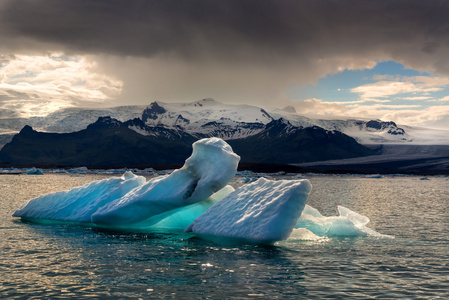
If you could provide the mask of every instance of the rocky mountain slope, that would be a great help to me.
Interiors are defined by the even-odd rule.
[[[124,122],[108,117],[103,117],[83,130],[71,133],[48,133],[35,131],[29,126],[25,126],[0,152],[0,162],[19,163],[52,164],[62,164],[75,166],[86,165],[100,165],[120,166],[150,164],[156,165],[181,164],[190,155],[192,143],[200,138],[183,130],[180,126],[176,125],[170,128],[162,124],[156,125],[148,125],[138,118]],[[322,160],[347,158],[373,154],[373,151],[357,143],[354,139],[339,132],[325,130],[317,127],[303,128],[294,126],[284,119],[272,121],[262,127],[257,134],[238,139],[228,140],[235,152],[241,156],[241,162],[258,163],[295,163]]]

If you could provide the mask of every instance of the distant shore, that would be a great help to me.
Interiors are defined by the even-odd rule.
[[[280,172],[289,173],[310,173],[333,174],[380,174],[384,175],[389,174],[420,175],[426,176],[429,175],[449,175],[449,157],[431,160],[427,159],[423,159],[389,162],[385,162],[362,164],[343,164],[339,165],[331,164],[318,164],[311,166],[305,167],[294,165],[281,164],[239,163],[238,171],[242,171],[246,170],[261,173],[276,173]],[[183,165],[102,165],[98,166],[92,165],[74,165],[52,164],[28,164],[6,163],[0,163],[0,169],[28,169],[33,167],[44,169],[62,169],[66,170],[79,167],[85,167],[90,170],[127,169],[137,169],[142,170],[152,168],[158,171],[174,169],[179,169]],[[438,168],[433,169],[428,167],[432,160]],[[424,164],[426,168],[419,168],[423,166]]]

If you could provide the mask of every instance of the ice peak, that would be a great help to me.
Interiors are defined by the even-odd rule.
[[[188,105],[199,106],[210,106],[217,105],[221,104],[221,103],[217,101],[212,98],[204,98],[204,99],[191,103]]]
[[[207,103],[218,103],[217,101],[212,98],[205,98],[201,100],[198,102]]]
[[[292,126],[292,124],[286,119],[282,117],[276,120],[274,120],[267,124],[267,126]]]
[[[152,102],[146,109],[146,110],[150,110],[157,113],[164,113],[166,110],[156,101]]]
[[[145,122],[149,119],[153,120],[157,120],[158,119],[158,115],[164,114],[166,111],[166,109],[160,105],[159,104],[158,102],[153,102],[143,111],[142,116],[142,121]]]
[[[295,108],[292,106],[287,106],[282,109],[282,110],[289,113],[293,113],[295,114],[297,113]]]

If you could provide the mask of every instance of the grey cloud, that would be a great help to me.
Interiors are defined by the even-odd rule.
[[[13,100],[15,99],[28,100],[32,98],[38,98],[38,96],[36,95],[31,95],[23,92],[12,90],[2,90],[4,91],[0,91],[0,100]]]
[[[375,60],[394,60],[416,69],[449,75],[449,1],[395,0],[171,0],[0,0],[0,52],[13,53],[64,51],[68,54],[83,54],[98,62],[98,71],[113,75],[124,82],[124,89],[116,104],[147,104],[152,100],[173,101],[192,101],[210,96],[224,102],[242,102],[268,105],[276,101],[276,105],[289,105],[282,92],[290,84],[312,82],[325,75],[346,68],[364,68]],[[312,103],[298,102],[306,110]]]
[[[147,57],[159,54],[172,54],[187,59],[247,60],[267,64],[293,58],[299,60],[325,57],[330,51],[334,55],[358,52],[368,53],[377,50],[393,56],[402,51],[424,56],[435,55],[441,49],[447,49],[449,42],[449,1],[397,1],[380,0],[376,1],[356,0],[329,1],[313,0],[222,0],[218,1],[202,0],[132,0],[128,1],[114,0],[4,0],[0,8],[0,22],[2,39],[11,40],[11,44],[20,47],[20,38],[42,42],[42,46],[53,45],[67,51],[71,50],[97,54],[102,53]]]

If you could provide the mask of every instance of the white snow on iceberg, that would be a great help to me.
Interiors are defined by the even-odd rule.
[[[214,205],[195,220],[185,231],[191,231],[200,237],[222,244],[233,243],[272,244],[277,241],[284,240],[288,238],[306,204],[308,196],[311,190],[311,183],[307,180],[285,180],[273,181],[261,178],[255,182],[242,186]]]

